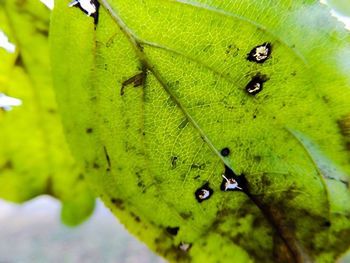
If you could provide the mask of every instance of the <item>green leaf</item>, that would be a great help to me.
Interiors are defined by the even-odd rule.
[[[130,0],[101,0],[99,10],[91,18],[82,12],[84,8],[68,8],[68,1],[58,1],[53,14],[51,26],[51,48],[55,88],[69,142],[76,157],[90,169],[88,178],[98,194],[127,228],[155,251],[171,261],[212,262],[310,262],[332,262],[350,246],[349,195],[350,151],[349,147],[350,81],[350,35],[329,13],[328,9],[315,1],[294,1]],[[234,191],[225,191],[225,179],[222,174],[228,179]]]
[[[0,13],[1,29],[5,31],[10,40],[16,44],[16,51],[13,55],[4,50],[0,51],[0,60],[5,62],[0,65],[0,92],[9,96],[21,99],[23,106],[15,107],[10,111],[0,110],[0,134],[2,145],[0,149],[0,197],[13,202],[23,202],[42,194],[48,194],[62,200],[62,221],[69,225],[79,224],[91,214],[94,208],[94,197],[88,188],[84,178],[83,170],[74,160],[66,143],[52,87],[52,80],[50,67],[48,43],[49,11],[40,1],[31,0],[29,1],[7,1],[0,4]]]

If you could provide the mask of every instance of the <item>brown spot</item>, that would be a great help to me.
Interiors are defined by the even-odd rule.
[[[36,32],[39,34],[40,34],[46,38],[49,36],[49,31],[47,29],[41,28],[36,28]]]
[[[123,82],[122,85],[120,92],[120,95],[123,96],[125,92],[125,89],[128,85],[133,84],[133,88],[134,87],[144,86],[147,75],[147,71],[145,67],[144,67],[141,72],[131,77]]]
[[[118,209],[123,210],[124,210],[124,201],[118,198],[111,198],[111,201]]]
[[[16,66],[20,67],[25,68],[22,55],[20,54],[22,53],[19,53],[16,58],[15,63]]]
[[[48,108],[50,109],[47,109],[47,112],[51,114],[55,114],[56,112],[56,110],[52,108]]]
[[[141,221],[140,217],[135,214],[132,212],[131,211],[131,215],[137,223],[140,223]]]
[[[338,125],[342,134],[346,137],[350,137],[350,115],[348,116],[347,116],[340,120],[338,120]]]
[[[171,159],[171,163],[172,169],[175,169],[177,165],[178,157],[176,156],[172,156]]]
[[[167,227],[166,230],[170,235],[176,236],[178,234],[179,228],[180,227]]]
[[[193,216],[192,212],[187,213],[185,212],[181,212],[180,215],[184,220],[187,220]]]
[[[13,169],[13,164],[11,160],[7,160],[3,165],[1,168],[1,170],[9,170]]]
[[[108,167],[107,170],[108,171],[110,171],[111,165],[111,161],[106,147],[104,145],[103,149],[104,148],[105,157],[107,162]]]

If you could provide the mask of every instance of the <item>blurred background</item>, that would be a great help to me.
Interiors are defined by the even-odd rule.
[[[130,235],[111,213],[99,200],[97,203],[96,209],[92,217],[80,226],[72,228],[63,225],[60,221],[60,203],[56,200],[48,196],[41,196],[22,205],[16,205],[0,200],[0,263],[40,263],[71,262],[118,263],[159,263],[164,262],[161,258],[155,255],[147,249],[147,247]]]

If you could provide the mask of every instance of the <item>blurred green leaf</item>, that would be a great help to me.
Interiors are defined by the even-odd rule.
[[[0,198],[15,202],[23,202],[42,194],[48,194],[62,200],[62,221],[69,225],[79,224],[91,214],[94,208],[94,197],[88,188],[84,178],[83,170],[74,160],[66,143],[52,87],[52,81],[49,57],[48,40],[48,34],[50,11],[39,1],[34,0],[22,1],[17,0],[2,2],[0,6],[0,29],[4,31],[12,42],[16,44],[16,52],[12,55],[1,48],[0,53],[0,60],[5,62],[0,65],[0,92],[9,96],[21,99],[24,105],[14,108],[10,111],[0,110],[0,136],[1,140],[0,155]]]
[[[51,26],[51,49],[55,88],[64,124],[73,153],[89,170],[88,177],[96,192],[128,228],[151,248],[171,261],[212,262],[332,262],[350,246],[349,200],[350,144],[350,88],[350,35],[330,14],[328,9],[315,1],[292,1],[244,0],[236,1],[196,0],[101,0],[99,10],[90,17],[83,13],[84,8],[68,8],[68,1],[58,1],[53,14]],[[225,179],[222,174],[236,180],[242,191],[225,191]],[[259,90],[255,95],[246,91],[248,87]],[[267,47],[273,53],[264,55]],[[267,55],[266,62],[259,57]]]

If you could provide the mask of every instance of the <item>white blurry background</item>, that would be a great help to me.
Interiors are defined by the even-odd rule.
[[[56,200],[47,196],[43,196],[35,199],[22,205],[14,205],[0,200],[0,263],[60,263],[64,262],[95,263],[160,263],[164,261],[148,250],[146,246],[141,243],[128,233],[124,228],[101,202],[97,202],[96,210],[93,216],[80,226],[72,228],[63,225],[60,221],[60,203]]]

